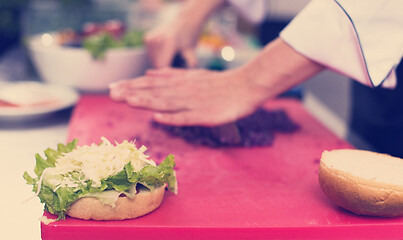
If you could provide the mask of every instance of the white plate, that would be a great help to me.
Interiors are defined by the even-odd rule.
[[[70,87],[43,83],[31,81],[24,81],[13,83],[1,84],[0,89],[0,99],[14,104],[17,106],[3,106],[0,103],[0,119],[8,120],[21,119],[26,119],[36,117],[40,117],[72,106],[79,100],[79,95],[77,91]]]

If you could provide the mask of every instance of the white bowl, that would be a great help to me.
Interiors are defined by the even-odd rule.
[[[112,49],[107,51],[103,59],[94,59],[86,49],[69,47],[62,46],[56,43],[57,34],[40,34],[31,37],[28,42],[28,48],[30,56],[41,78],[46,82],[70,86],[85,92],[98,92],[107,91],[110,83],[120,80],[141,76],[149,66],[149,62],[145,48],[141,47],[135,48],[130,48]]]

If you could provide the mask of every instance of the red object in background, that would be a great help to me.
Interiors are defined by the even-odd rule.
[[[103,24],[103,29],[107,32],[109,33],[116,38],[121,38],[125,31],[125,28],[122,22],[117,20],[109,20]]]
[[[101,23],[88,22],[83,25],[82,32],[82,36],[86,37],[97,34],[103,32],[109,33],[110,34],[116,38],[118,38],[122,37],[126,30],[124,25],[121,21],[117,20],[111,20]]]
[[[189,145],[180,139],[168,137],[164,132],[150,128],[150,112],[131,108],[123,103],[113,102],[106,96],[98,95],[82,97],[75,109],[69,127],[69,139],[78,138],[80,146],[100,141],[100,137],[104,136],[111,140],[138,139],[137,143],[146,145],[151,158],[158,162],[170,153],[175,155],[179,188],[178,196],[167,191],[163,203],[156,211],[137,219],[121,221],[87,221],[70,218],[47,225],[41,224],[43,240],[55,239],[59,240],[76,239],[156,239],[160,240],[171,239],[287,239],[403,239],[403,218],[382,218],[359,216],[337,207],[323,194],[317,180],[318,163],[323,150],[342,148],[352,148],[349,144],[338,138],[307,113],[300,102],[294,100],[282,99],[269,102],[266,106],[270,109],[282,108],[302,127],[298,132],[291,134],[277,134],[274,145],[269,147],[245,148],[222,148],[214,149]]]
[[[98,33],[100,31],[101,27],[100,25],[92,22],[88,22],[84,24],[82,28],[82,33],[84,36],[88,36]]]

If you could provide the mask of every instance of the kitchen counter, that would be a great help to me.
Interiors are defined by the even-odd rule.
[[[68,123],[72,109],[68,109],[50,115],[43,118],[33,119],[26,121],[8,121],[0,120],[0,137],[1,169],[0,180],[2,187],[2,192],[0,200],[0,209],[1,215],[0,226],[2,239],[16,239],[20,240],[24,239],[37,240],[41,239],[40,232],[40,222],[38,219],[43,215],[43,207],[39,200],[32,191],[32,187],[25,184],[25,181],[22,176],[25,170],[32,174],[35,164],[35,154],[40,152],[43,156],[43,150],[49,147],[54,147],[61,142],[65,142],[68,130]]]

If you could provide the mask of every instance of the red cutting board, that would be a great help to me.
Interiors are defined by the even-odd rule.
[[[382,218],[358,216],[336,206],[323,194],[317,180],[317,172],[320,156],[323,151],[339,148],[353,148],[349,144],[334,135],[309,114],[297,100],[283,99],[271,101],[265,106],[270,109],[285,109],[291,118],[301,126],[300,130],[291,134],[277,134],[273,146],[249,148],[225,148],[213,149],[205,147],[189,145],[180,139],[168,137],[165,133],[150,127],[150,112],[131,108],[124,104],[111,101],[106,95],[85,95],[80,100],[73,113],[69,128],[69,139],[78,138],[81,145],[100,141],[100,137],[104,136],[111,140],[119,141],[136,138],[138,143],[147,145],[149,156],[159,163],[169,153],[174,154],[177,164],[177,176],[179,184],[178,196],[166,191],[164,202],[156,211],[137,219],[121,221],[88,221],[69,218],[46,225],[41,225],[42,239],[68,240],[75,239],[97,240],[116,239],[249,239],[403,239],[403,218]]]

